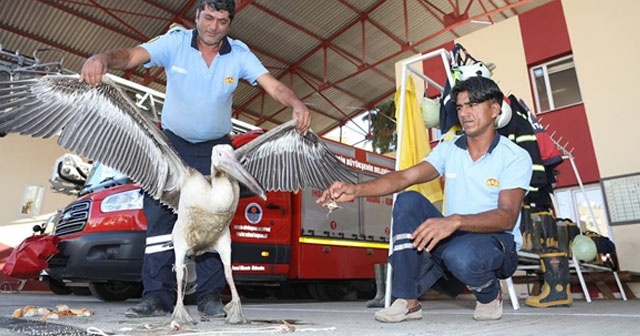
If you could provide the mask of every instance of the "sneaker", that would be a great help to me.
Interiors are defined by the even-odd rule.
[[[203,298],[199,298],[197,303],[198,311],[202,316],[211,317],[225,317],[226,315],[223,309],[223,305],[221,301],[220,296],[216,294],[208,295]]]
[[[375,313],[375,319],[378,321],[387,323],[394,322],[399,322],[413,320],[418,320],[422,319],[422,308],[419,302],[417,306],[407,310],[407,301],[403,299],[396,299],[392,305]]]
[[[125,313],[125,317],[134,318],[161,316],[167,315],[169,311],[166,309],[159,298],[154,296],[148,296],[144,297],[138,305],[128,309]]]
[[[479,302],[476,302],[476,306],[473,318],[478,321],[489,320],[497,320],[501,318],[503,311],[503,302],[501,293],[498,293],[498,297],[494,300],[486,304],[483,304]]]

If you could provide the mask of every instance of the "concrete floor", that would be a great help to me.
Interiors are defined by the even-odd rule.
[[[308,335],[349,335],[366,336],[389,335],[596,335],[640,335],[640,300],[595,300],[591,303],[581,300],[575,300],[573,307],[536,309],[525,306],[515,312],[507,299],[504,304],[504,315],[500,321],[476,322],[472,318],[475,302],[471,299],[440,300],[430,299],[423,301],[423,320],[392,324],[377,323],[372,316],[377,309],[365,308],[364,301],[332,302],[321,302],[243,301],[244,314],[253,322],[247,325],[235,326],[225,325],[222,319],[202,321],[179,332],[169,331],[169,316],[139,319],[130,319],[123,316],[125,310],[135,304],[136,300],[113,303],[102,302],[91,296],[61,296],[45,293],[22,293],[16,294],[0,294],[0,336],[17,335],[126,335],[135,336],[170,335],[257,335],[284,333],[282,320],[288,320],[296,329],[292,332]],[[71,308],[88,308],[96,313],[91,317],[63,316],[58,321],[41,322],[39,317],[12,319],[11,315],[15,309],[31,304],[52,309],[63,303]],[[189,306],[189,311],[196,316],[195,306]]]

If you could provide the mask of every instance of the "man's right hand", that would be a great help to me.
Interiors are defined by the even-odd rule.
[[[328,189],[324,191],[322,195],[317,199],[316,203],[321,204],[324,206],[328,205],[329,203],[340,202],[349,202],[354,200],[356,196],[355,185],[349,183],[339,182],[334,182]]]
[[[102,80],[102,75],[106,73],[107,69],[107,63],[104,58],[101,54],[90,56],[83,64],[79,80],[93,86],[98,85]]]

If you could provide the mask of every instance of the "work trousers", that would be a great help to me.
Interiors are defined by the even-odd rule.
[[[161,299],[164,305],[168,308],[173,307],[176,297],[176,278],[173,268],[175,260],[174,250],[169,246],[171,239],[171,235],[177,216],[167,207],[145,194],[143,208],[148,223],[147,230],[147,241],[143,260],[142,275],[144,289],[143,296],[155,296]],[[226,136],[220,139],[199,143],[191,143],[177,136],[166,129],[165,133],[180,156],[186,164],[196,169],[202,174],[211,175],[211,154],[213,146],[220,144],[231,144],[230,138]],[[226,285],[222,263],[217,253],[207,253],[193,258],[196,263],[197,285],[197,300],[199,301],[210,295],[220,293]]]
[[[393,252],[390,259],[393,268],[392,287],[392,295],[397,298],[417,299],[427,290],[432,288],[453,296],[458,295],[464,284],[475,296],[477,301],[488,304],[497,297],[500,288],[498,279],[506,279],[515,272],[517,265],[517,253],[512,233],[507,232],[499,233],[477,233],[458,231],[438,243],[431,252],[418,251],[413,246],[410,236],[426,219],[443,216],[426,197],[414,191],[398,194],[393,210]]]

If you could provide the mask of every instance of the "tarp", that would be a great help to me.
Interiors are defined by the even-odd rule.
[[[401,143],[399,156],[399,170],[408,168],[420,162],[431,150],[415,91],[414,83],[412,77],[407,75],[406,91],[403,127],[403,130],[397,129],[398,139]],[[434,180],[429,182],[412,186],[406,189],[420,192],[432,202],[442,201],[443,197],[442,189],[439,180]],[[396,115],[396,121],[400,120],[400,92],[399,88],[395,95]],[[396,126],[399,127],[400,123],[399,121]]]

